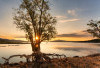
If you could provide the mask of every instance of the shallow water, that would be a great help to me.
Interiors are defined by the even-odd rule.
[[[45,42],[41,43],[41,52],[46,53],[51,53],[64,54],[68,57],[77,56],[86,56],[90,54],[99,53],[100,53],[100,43],[81,43],[67,42],[50,42],[46,43],[48,42]],[[6,58],[12,55],[21,54],[31,54],[32,53],[31,46],[30,44],[0,44],[0,59],[0,63],[4,63],[4,61],[1,57],[6,57]],[[24,58],[22,59],[18,58],[14,58],[9,61],[11,62],[18,62],[22,60],[23,61],[26,59]]]

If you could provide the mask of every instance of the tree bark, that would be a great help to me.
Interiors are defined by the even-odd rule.
[[[40,53],[40,43],[37,43],[35,46],[35,51],[36,53]]]
[[[34,44],[32,42],[31,45],[33,53],[34,53]]]

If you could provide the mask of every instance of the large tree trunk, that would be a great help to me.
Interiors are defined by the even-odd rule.
[[[40,38],[36,39],[35,38],[36,43],[33,42],[33,36],[30,36],[30,40],[33,53],[40,53]]]
[[[35,44],[35,45],[31,43],[31,45],[33,53],[40,53],[40,43]]]
[[[36,53],[40,53],[40,36],[38,34],[38,39],[36,39],[35,49]]]
[[[34,51],[34,44],[32,42],[31,45],[33,53],[34,53],[35,49]]]
[[[37,43],[35,46],[35,51],[36,53],[40,53],[40,43]]]

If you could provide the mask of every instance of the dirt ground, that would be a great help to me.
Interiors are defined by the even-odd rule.
[[[27,63],[23,62],[8,64],[0,64],[0,68],[100,68],[100,56],[89,56],[85,57],[69,57],[60,59],[56,58],[54,58],[49,62],[43,61],[45,62],[31,62]]]

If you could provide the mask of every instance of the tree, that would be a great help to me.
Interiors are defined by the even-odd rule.
[[[87,30],[89,33],[93,35],[93,37],[95,37],[100,38],[100,21],[94,21],[93,20],[89,21],[91,23],[87,24],[87,25],[91,28]]]
[[[16,9],[16,12],[13,18],[14,20],[14,25],[15,23],[18,29],[19,27],[19,29],[24,31],[26,35],[26,38],[31,42],[32,50],[32,51],[38,53],[36,52],[40,52],[40,43],[43,41],[47,40],[47,41],[54,37],[55,37],[56,33],[55,25],[56,23],[56,18],[51,16],[51,14],[49,12],[50,8],[48,4],[49,2],[45,0],[22,0],[22,2],[19,7],[19,8]]]

